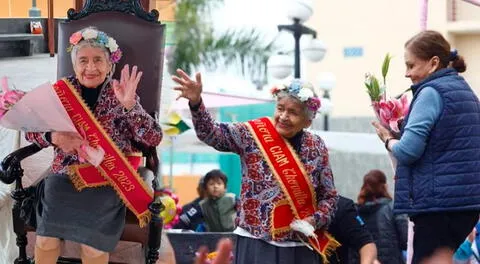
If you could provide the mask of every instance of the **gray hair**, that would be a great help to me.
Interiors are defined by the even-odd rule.
[[[84,40],[80,41],[77,45],[74,45],[72,49],[71,54],[72,65],[75,67],[77,54],[79,50],[85,47],[101,48],[104,53],[107,61],[111,66],[110,72],[107,74],[107,78],[105,82],[103,84],[101,88],[102,91],[111,81],[113,77],[113,73],[115,72],[115,64],[110,62],[110,53],[105,46],[97,42],[93,39],[88,39],[90,40]]]
[[[85,47],[101,48],[104,53],[105,53],[105,57],[108,63],[110,63],[110,53],[105,46],[97,42],[93,39],[88,39],[90,40],[81,40],[78,44],[73,46],[71,53],[72,66],[73,64],[75,67],[76,62],[77,54],[79,50]]]
[[[316,116],[316,112],[313,111],[309,109],[305,103],[303,102],[297,97],[291,94],[286,91],[281,91],[276,95],[277,99],[277,102],[282,99],[285,98],[293,99],[294,100],[302,105],[304,115],[306,116],[308,120],[313,120]]]

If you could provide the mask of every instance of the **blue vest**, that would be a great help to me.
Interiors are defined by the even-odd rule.
[[[416,99],[420,91],[425,87],[433,87],[440,95],[443,102],[443,111],[431,131],[426,143],[426,148],[420,159],[411,164],[403,164],[399,162],[396,171],[394,213],[405,213],[412,214],[430,212],[480,210],[480,104],[477,97],[463,78],[453,68],[446,68],[433,73],[423,81],[411,87],[414,94],[410,109],[415,105]],[[408,123],[408,114],[404,123]]]

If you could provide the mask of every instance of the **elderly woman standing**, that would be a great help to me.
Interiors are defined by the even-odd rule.
[[[86,185],[79,189],[80,177],[99,175],[111,177],[117,165],[129,166],[122,163],[123,158],[118,158],[111,171],[105,169],[102,165],[98,167],[103,174],[94,169],[82,174],[82,168],[88,167],[88,149],[90,136],[95,136],[97,141],[106,140],[108,148],[104,148],[109,158],[117,155],[139,153],[135,145],[154,146],[159,144],[162,138],[162,133],[159,125],[140,105],[136,90],[142,75],[135,65],[130,72],[128,64],[122,69],[120,81],[111,79],[116,65],[122,54],[115,40],[104,33],[93,28],[87,28],[74,33],[70,38],[72,63],[75,75],[58,81],[54,86],[57,93],[74,123],[84,116],[82,135],[70,132],[27,133],[26,139],[42,147],[54,146],[54,158],[50,174],[45,179],[45,191],[41,201],[43,209],[37,209],[37,236],[35,248],[35,264],[55,264],[60,252],[60,239],[75,241],[81,244],[81,257],[83,263],[108,263],[108,252],[113,251],[123,230],[126,210],[125,204],[118,192],[138,187],[133,192],[141,193],[141,183],[132,182],[137,179],[126,170],[122,183],[114,188],[107,183],[103,177],[98,178],[94,188],[84,188],[92,186]],[[97,134],[88,134],[95,130],[98,125]],[[68,106],[63,99],[71,101]],[[127,178],[132,181],[128,186]],[[91,121],[93,125],[84,125]],[[70,91],[72,96],[66,96]],[[75,110],[75,105],[81,106]]]
[[[413,252],[413,263],[419,263],[423,260],[432,256],[440,249],[451,262],[453,253],[471,231],[478,220],[480,205],[480,102],[471,87],[459,73],[466,70],[466,63],[456,50],[451,50],[450,45],[442,35],[435,31],[423,31],[412,37],[405,45],[406,77],[411,79],[413,96],[409,112],[405,119],[400,138],[396,139],[389,131],[376,122],[374,124],[378,134],[387,149],[397,160],[394,205],[394,213],[407,213],[414,223]]]
[[[276,108],[273,119],[263,118],[243,123],[217,123],[206,109],[201,97],[202,89],[201,75],[197,73],[196,80],[192,80],[184,71],[178,70],[178,76],[172,77],[180,86],[174,88],[181,92],[180,96],[188,99],[197,135],[202,141],[220,151],[237,153],[240,157],[242,165],[241,205],[237,213],[238,226],[234,232],[238,235],[236,246],[236,263],[262,264],[267,263],[318,263],[328,250],[334,248],[339,244],[323,231],[331,221],[338,199],[328,158],[328,150],[320,137],[304,130],[309,127],[320,105],[320,101],[311,85],[296,79],[290,85],[276,87],[272,91],[277,100]],[[295,223],[299,222],[316,230],[316,237],[308,239],[295,230]]]

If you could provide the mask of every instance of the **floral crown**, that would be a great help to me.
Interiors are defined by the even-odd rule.
[[[318,111],[321,106],[321,102],[314,92],[313,87],[310,83],[301,81],[300,79],[295,79],[288,85],[283,84],[275,86],[271,90],[271,94],[275,97],[277,97],[279,93],[284,92],[298,99],[305,104],[309,110],[315,113]]]
[[[122,52],[117,43],[116,40],[109,36],[105,33],[94,28],[89,27],[76,32],[71,35],[69,39],[69,43],[72,44],[66,49],[69,53],[73,48],[76,45],[83,40],[93,40],[97,43],[102,45],[109,50],[110,54],[110,62],[114,63],[114,64],[118,63],[122,56]]]

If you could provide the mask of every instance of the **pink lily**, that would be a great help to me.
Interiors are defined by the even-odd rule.
[[[409,107],[409,103],[406,95],[401,95],[403,96],[399,99],[381,100],[376,108],[378,109],[379,120],[380,120],[382,124],[387,126],[395,132],[399,132],[398,121],[403,119],[408,112]]]
[[[22,98],[25,94],[23,91],[14,90],[10,90],[8,85],[8,81],[6,77],[2,77],[0,81],[0,84],[2,88],[3,93],[1,94],[0,95],[0,107],[6,110],[10,109],[14,104]]]

